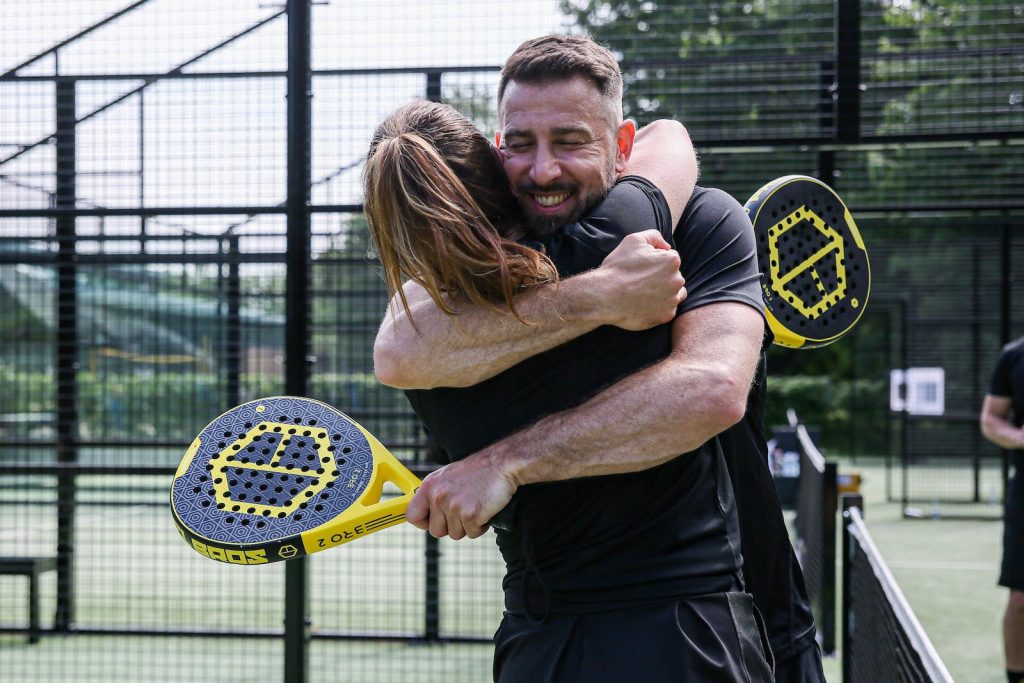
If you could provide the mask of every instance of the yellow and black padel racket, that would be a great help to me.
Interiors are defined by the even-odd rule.
[[[852,216],[840,197],[824,183],[808,176],[792,175],[773,180],[761,188],[746,202],[745,207],[753,225],[757,241],[759,266],[762,276],[762,293],[770,326],[775,336],[775,343],[785,347],[807,349],[823,346],[836,341],[852,329],[862,315],[868,303],[871,281],[868,253]]]
[[[211,559],[234,564],[265,564],[322,551],[403,522],[408,503],[421,482],[374,437],[349,417],[323,402],[298,397],[271,397],[248,402],[226,412],[207,425],[189,447],[175,474],[170,495],[173,518],[183,538],[199,553]],[[399,496],[384,497],[384,485],[390,481],[400,490]]]

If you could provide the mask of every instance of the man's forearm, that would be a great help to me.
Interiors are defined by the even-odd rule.
[[[748,308],[738,316],[695,316],[688,322],[701,329],[701,334],[679,342],[669,357],[614,384],[579,407],[543,418],[532,426],[484,450],[483,454],[512,477],[519,485],[581,477],[645,470],[695,449],[744,417],[746,399],[759,355],[763,322],[759,314]],[[706,346],[709,340],[716,340],[712,351]]]
[[[511,438],[494,445],[490,454],[495,460],[513,462],[512,477],[519,485],[583,477],[615,474],[643,470],[659,465],[696,448],[743,417],[741,403],[729,404],[725,397],[733,387],[722,386],[722,373],[716,368],[688,366],[669,360],[648,368],[615,385],[579,408],[548,416]],[[722,393],[678,391],[680,386],[717,385]],[[651,396],[666,396],[667,400],[651,400]],[[631,406],[627,413],[622,406]]]
[[[984,436],[993,443],[1003,448],[1010,449],[1024,449],[1024,429],[1017,427],[1005,419],[989,415],[982,417],[981,427]]]

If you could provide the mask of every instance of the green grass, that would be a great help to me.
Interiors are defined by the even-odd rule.
[[[284,566],[244,568],[214,563],[191,551],[177,536],[165,506],[86,506],[79,507],[76,526],[76,621],[82,628],[281,629],[284,606]],[[942,505],[938,519],[905,519],[899,503],[887,503],[884,471],[877,463],[863,461],[841,465],[862,472],[867,527],[955,681],[970,683],[999,683],[1003,680],[1000,623],[1007,592],[995,585],[1001,549],[1001,522],[951,519],[941,516],[958,509]],[[284,661],[283,644],[277,639],[86,636],[45,636],[39,644],[28,645],[23,636],[0,636],[0,681],[55,683],[90,681],[280,681]],[[409,527],[397,527],[310,559],[310,610],[313,633],[377,632],[391,635],[422,632],[425,616],[424,537]],[[310,650],[311,682],[341,680],[473,683],[490,680],[491,648],[487,645],[427,645],[385,641],[314,640]],[[475,541],[441,542],[442,633],[489,638],[500,621],[502,564],[491,535]],[[34,496],[11,487],[25,479],[0,476],[5,504],[0,505],[0,555],[51,554],[56,541],[54,508],[25,503]],[[25,578],[0,575],[0,623],[20,625],[27,621]],[[43,626],[52,625],[57,577],[50,572],[42,582]],[[829,683],[841,681],[839,657],[824,660]],[[152,489],[152,478],[140,478]]]
[[[191,550],[178,536],[166,506],[87,506],[79,507],[76,514],[75,623],[81,629],[251,629],[279,632],[283,624],[285,572],[283,563],[257,567],[238,567],[212,562]],[[255,682],[282,680],[284,653],[281,639],[47,635],[31,646],[22,635],[0,635],[0,681],[22,683],[222,681]],[[425,619],[424,534],[404,525],[309,558],[311,633],[423,634]],[[490,679],[491,647],[487,644],[429,645],[390,641],[314,639],[310,649],[310,680],[419,681],[426,683],[476,683]],[[492,535],[472,542],[441,542],[441,635],[490,638],[502,615],[500,581],[504,569]],[[47,505],[0,504],[0,555],[52,554],[56,541],[54,510]],[[18,626],[27,624],[27,582],[24,577],[0,576],[0,624]],[[43,576],[41,610],[44,629],[52,626],[56,605],[56,574]],[[25,496],[16,489],[7,489],[3,499],[24,501]],[[13,478],[0,476],[5,485]]]

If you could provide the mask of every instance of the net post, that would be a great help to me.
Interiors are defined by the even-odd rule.
[[[822,648],[824,652],[834,653],[836,648],[836,556],[837,534],[836,523],[838,503],[838,478],[837,463],[826,461],[822,491],[823,536],[822,585],[821,595],[822,633]]]
[[[851,540],[849,532],[850,515],[848,511],[852,508],[858,508],[863,516],[863,496],[859,494],[843,494],[841,500],[843,520],[842,531],[841,582],[842,600],[844,608],[841,615],[841,655],[842,683],[851,683],[852,677],[851,654],[851,631],[854,625],[852,621],[852,612],[849,608],[850,584],[850,576]]]

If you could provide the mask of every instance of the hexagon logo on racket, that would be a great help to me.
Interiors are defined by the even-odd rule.
[[[170,493],[172,515],[184,540],[205,557],[233,564],[263,564],[319,552],[403,522],[407,505],[421,482],[373,436],[345,414],[322,402],[299,397],[270,397],[245,403],[224,413],[208,425],[190,445],[177,470]],[[384,487],[389,482],[398,488],[400,496],[384,497]]]
[[[810,349],[830,344],[847,334],[858,322],[867,306],[871,283],[870,267],[866,247],[852,216],[840,197],[824,183],[807,176],[792,175],[773,180],[756,192],[744,205],[753,225],[757,241],[759,268],[762,274],[762,293],[770,326],[775,336],[775,343],[788,348]]]

